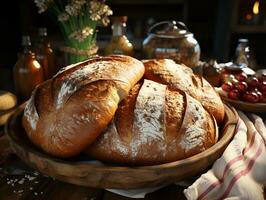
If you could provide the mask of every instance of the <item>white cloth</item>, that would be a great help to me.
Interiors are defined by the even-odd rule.
[[[264,199],[263,194],[263,185],[266,185],[266,150],[265,146],[266,140],[266,129],[265,124],[260,117],[254,114],[245,115],[242,111],[237,111],[240,117],[238,122],[233,140],[229,144],[221,157],[217,160],[215,162],[210,170],[199,178],[190,186],[183,191],[187,199],[192,200],[209,199],[213,200],[217,199],[238,200],[259,200]],[[106,189],[109,191],[124,196],[134,198],[144,198],[146,194],[162,188],[160,186],[156,188],[148,188],[129,190]]]
[[[245,115],[243,112],[239,111],[239,116],[240,116],[234,138],[233,139],[228,146],[221,157],[217,160],[215,162],[210,170],[199,178],[189,187],[183,192],[188,200],[213,199],[234,199],[257,200],[264,199],[263,194],[263,187],[266,183],[266,151],[265,147],[266,137],[266,131],[265,124],[259,116],[252,114]]]

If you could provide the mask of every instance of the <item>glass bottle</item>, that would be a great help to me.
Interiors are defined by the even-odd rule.
[[[105,49],[105,53],[106,55],[115,54],[122,54],[126,55],[133,56],[133,46],[128,39],[126,35],[126,28],[127,16],[119,16],[117,17],[113,17],[111,18],[112,22],[112,36],[111,40],[107,45]]]
[[[15,86],[15,90],[19,100],[23,101],[27,100],[30,96],[34,88],[44,80],[43,77],[43,71],[41,66],[37,60],[36,61],[35,55],[31,50],[31,41],[29,36],[24,36],[23,35],[22,40],[23,51],[18,54],[18,59],[16,63],[13,68],[13,75]]]
[[[233,57],[233,63],[239,66],[244,67],[248,67],[254,69],[256,66],[255,60],[253,55],[253,51],[252,53],[251,50],[249,46],[249,42],[248,39],[239,39],[238,42],[238,44],[236,48],[235,53]]]
[[[39,28],[38,31],[38,39],[35,46],[36,58],[39,62],[43,68],[44,76],[44,80],[50,79],[57,71],[56,69],[54,53],[50,43],[47,37],[47,29],[45,28]]]

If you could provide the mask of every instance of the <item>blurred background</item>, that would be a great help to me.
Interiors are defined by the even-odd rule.
[[[239,38],[247,38],[258,67],[259,68],[265,68],[266,64],[266,52],[264,48],[266,47],[266,1],[260,0],[191,0],[110,0],[105,2],[111,7],[114,16],[120,16],[124,15],[128,16],[127,25],[127,36],[134,46],[135,57],[142,58],[141,50],[143,41],[147,36],[147,32],[151,25],[157,22],[167,20],[175,20],[184,22],[187,26],[189,31],[193,33],[201,48],[201,60],[206,60],[215,59],[219,62],[228,62],[232,58]],[[58,65],[64,65],[62,52],[60,52],[59,48],[63,41],[60,31],[58,27],[47,13],[39,14],[33,0],[15,0],[5,2],[5,5],[0,7],[0,24],[1,28],[0,35],[1,40],[0,69],[0,89],[12,91],[12,69],[17,60],[18,51],[21,51],[21,35],[30,35],[33,39],[33,43],[39,27],[46,27],[50,41],[54,50],[58,61]],[[110,39],[112,34],[111,25],[107,27],[98,27],[97,42],[100,49],[98,54],[102,53],[104,48]]]

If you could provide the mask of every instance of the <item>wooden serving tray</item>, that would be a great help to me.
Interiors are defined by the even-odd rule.
[[[25,105],[21,105],[9,119],[5,127],[5,131],[9,139],[11,147],[18,156],[31,167],[47,175],[55,178],[59,180],[78,185],[99,188],[118,188],[122,189],[139,188],[161,186],[170,184],[190,177],[201,173],[209,167],[215,160],[219,158],[232,138],[235,130],[238,118],[238,114],[232,106],[225,105],[226,116],[224,122],[220,127],[220,135],[219,140],[215,145],[203,152],[186,159],[164,164],[149,166],[133,167],[112,165],[103,163],[85,161],[79,156],[69,160],[58,159],[44,153],[33,145],[27,137],[21,123],[22,116]]]
[[[220,96],[224,102],[226,102],[230,104],[235,107],[235,108],[243,111],[259,113],[265,113],[266,111],[266,103],[251,103],[238,100],[233,100],[229,98],[222,95],[220,95]]]

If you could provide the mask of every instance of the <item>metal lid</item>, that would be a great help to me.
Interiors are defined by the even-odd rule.
[[[190,32],[188,30],[186,26],[183,22],[177,21],[163,21],[155,24],[149,29],[148,34],[155,34],[156,36],[168,38],[180,38],[185,37],[192,36],[194,35]]]
[[[112,16],[111,19],[112,23],[126,23],[128,18],[127,16]]]

